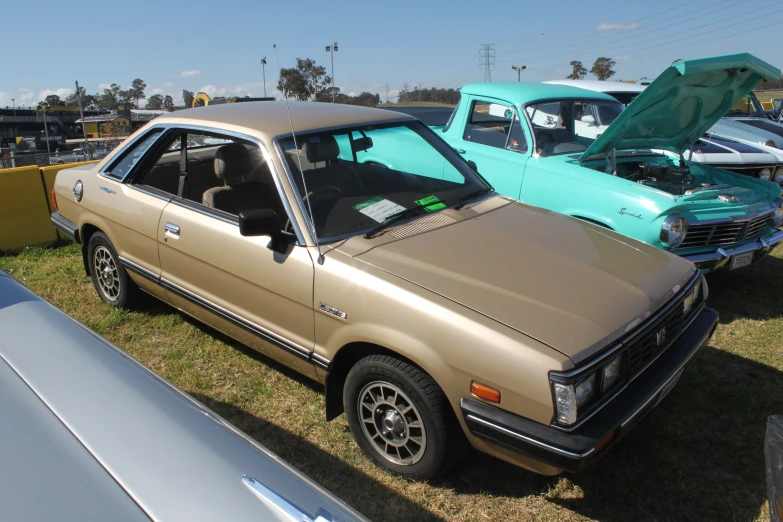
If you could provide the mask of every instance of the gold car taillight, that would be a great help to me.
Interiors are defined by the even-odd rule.
[[[491,402],[500,403],[500,393],[499,391],[477,382],[478,381],[471,381],[471,393],[477,397],[487,400]]]

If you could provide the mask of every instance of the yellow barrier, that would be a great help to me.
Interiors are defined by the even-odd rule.
[[[54,210],[51,194],[57,172],[63,169],[96,162],[92,161],[72,164],[46,167],[31,166],[7,169],[0,169],[0,194],[4,198],[0,204],[0,251],[17,251],[25,247],[55,241],[60,235],[51,224],[50,215]]]
[[[45,189],[45,193],[47,197],[47,203],[51,212],[54,212],[54,208],[51,196],[52,190],[54,187],[54,183],[57,172],[65,169],[88,164],[96,163],[99,161],[91,161],[45,167],[40,168],[41,180]]]
[[[18,250],[26,246],[44,243],[56,240],[58,236],[51,223],[49,210],[39,167],[32,166],[0,170],[0,190],[3,200],[0,204],[0,250]]]

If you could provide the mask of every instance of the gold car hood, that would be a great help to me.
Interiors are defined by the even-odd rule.
[[[363,252],[350,248],[357,259],[432,291],[544,343],[568,356],[576,363],[606,346],[663,305],[696,272],[692,264],[676,256],[596,226],[519,203],[514,204],[418,235],[373,246]]]

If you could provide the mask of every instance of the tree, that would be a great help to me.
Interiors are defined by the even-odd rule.
[[[617,63],[609,57],[598,57],[591,68],[590,73],[597,77],[601,81],[605,81],[616,73],[611,68]]]
[[[191,108],[192,106],[195,95],[192,91],[184,90],[182,92],[182,97],[184,101],[185,108]]]
[[[146,104],[145,109],[156,110],[163,110],[164,100],[163,96],[159,94],[156,94],[149,97]]]
[[[283,69],[280,70],[280,78],[277,88],[287,96],[291,96],[300,101],[307,101],[313,98],[315,94],[323,90],[326,86],[331,84],[331,78],[326,75],[326,69],[322,66],[318,66],[314,60],[296,58],[297,64],[295,68]]]
[[[67,97],[64,101],[65,105],[68,106],[79,107],[79,98],[78,94],[81,94],[81,100],[83,108],[89,108],[95,106],[96,100],[94,95],[87,94],[86,89],[80,85],[78,93],[75,91]]]
[[[142,80],[137,78],[132,83],[130,87],[127,92],[127,97],[131,100],[135,100],[135,107],[139,109],[139,100],[147,98],[144,92],[148,85]]]
[[[166,95],[163,100],[163,109],[167,111],[173,111],[174,109],[174,103],[173,99],[170,95]]]
[[[584,79],[588,72],[586,68],[583,65],[581,61],[574,60],[569,63],[573,67],[572,73],[567,76],[567,79],[580,80]]]
[[[61,101],[59,96],[53,94],[47,96],[43,102],[39,102],[39,104],[46,104],[51,107],[58,106],[63,106],[66,104]]]
[[[101,108],[112,109],[116,109],[119,103],[127,103],[129,98],[128,91],[123,90],[118,84],[111,84],[109,88],[104,89],[104,93],[99,96],[98,104]]]

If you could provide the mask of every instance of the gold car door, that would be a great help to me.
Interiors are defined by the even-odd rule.
[[[307,249],[299,246],[290,246],[286,255],[268,249],[269,237],[242,237],[237,224],[181,204],[175,200],[164,209],[159,226],[159,247],[163,285],[175,305],[267,355],[316,379],[313,367],[309,360],[314,344],[313,277],[313,262]]]

